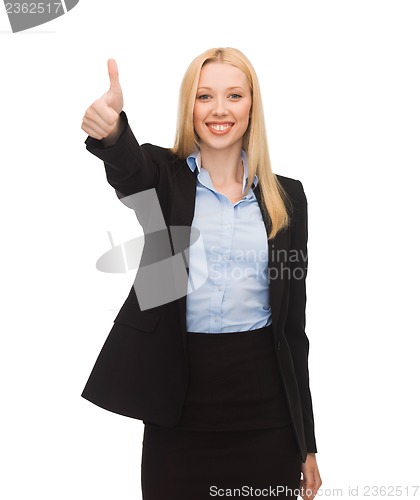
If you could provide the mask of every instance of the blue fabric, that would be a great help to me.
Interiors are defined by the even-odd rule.
[[[213,184],[209,173],[201,164],[200,152],[196,151],[186,159],[187,164],[192,171],[198,168],[195,211],[192,226],[199,230],[204,244],[205,254],[195,245],[190,246],[189,263],[189,273],[191,286],[186,298],[186,311],[187,331],[207,333],[224,333],[257,329],[271,324],[271,309],[269,299],[268,268],[268,244],[266,230],[257,199],[251,186],[248,194],[234,204],[227,197],[216,190]],[[248,179],[248,161],[245,151],[241,151],[244,170],[243,181],[243,193]],[[254,185],[258,184],[258,178],[255,174]]]

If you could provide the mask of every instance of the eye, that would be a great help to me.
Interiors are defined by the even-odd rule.
[[[232,94],[231,93],[230,97],[235,100],[240,99],[242,96],[238,94],[234,94],[236,93]]]
[[[197,99],[200,100],[204,101],[210,99],[211,96],[207,94],[205,94],[197,96]]]

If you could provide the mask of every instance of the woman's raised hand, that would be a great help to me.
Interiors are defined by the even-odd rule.
[[[119,77],[117,64],[114,59],[108,59],[108,70],[110,82],[110,89],[101,97],[94,101],[92,105],[88,107],[85,113],[81,127],[88,135],[98,140],[106,139],[106,143],[111,144],[117,139],[121,131],[122,122],[119,115],[123,108],[123,96],[121,87],[119,81]]]

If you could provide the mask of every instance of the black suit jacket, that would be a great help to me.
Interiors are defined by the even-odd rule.
[[[153,308],[141,310],[133,285],[113,324],[81,395],[98,406],[119,414],[168,427],[175,426],[180,419],[188,383],[188,360],[186,346],[186,296]],[[317,452],[311,394],[309,384],[308,363],[309,343],[305,330],[307,254],[307,200],[300,181],[277,175],[292,203],[292,225],[286,230],[280,231],[273,240],[268,240],[269,256],[268,262],[269,290],[275,350],[288,403],[294,432],[303,463],[308,452]],[[191,226],[194,214],[196,191],[196,173],[188,168],[185,161],[176,157],[167,149],[148,144],[139,145],[128,123],[126,114],[123,110],[120,115],[125,124],[123,132],[115,145],[104,147],[103,142],[88,136],[85,142],[87,149],[104,162],[107,179],[120,199],[154,187],[158,196],[174,255],[179,251],[188,248],[188,233],[184,241],[174,241],[171,237],[171,226]],[[135,211],[145,233],[145,243],[139,269],[147,257],[150,261],[147,228],[149,220],[147,213]],[[270,228],[268,217],[262,208],[260,188],[258,183],[254,190],[260,206],[268,235]]]

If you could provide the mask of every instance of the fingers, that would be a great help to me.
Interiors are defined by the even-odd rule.
[[[110,82],[110,89],[100,98],[95,101],[86,111],[83,119],[81,128],[92,137],[100,140],[110,135],[118,129],[119,115],[123,107],[124,103],[122,91],[119,81],[119,74],[117,64],[114,59],[108,59],[108,71]]]
[[[114,125],[116,120],[118,119],[119,114],[102,99],[97,99],[86,111],[86,116],[91,119],[95,121],[99,126],[106,129],[110,126]]]
[[[115,93],[121,92],[121,89],[119,81],[119,74],[117,64],[115,60],[111,58],[112,59],[108,59],[108,71],[110,82],[110,91],[113,92],[117,92]]]
[[[108,106],[106,104],[103,99],[98,99],[87,109],[83,118],[82,126],[81,128],[92,137],[100,140],[109,135],[115,128],[119,115],[115,110]]]
[[[84,118],[83,122],[81,127],[87,134],[96,139],[101,140],[107,136],[108,134],[105,130],[99,127],[92,121],[86,118]]]
[[[316,461],[316,457],[310,457],[309,454],[306,462],[302,464],[302,470],[303,476],[300,481],[299,489],[300,489],[303,500],[313,500],[319,489],[322,484],[322,482],[319,471]]]
[[[319,489],[322,483],[321,477],[317,468],[309,473],[304,473],[304,478],[300,480],[300,485],[299,489],[300,489],[302,493],[301,495],[304,500],[313,500]]]
[[[88,134],[91,137],[95,139],[100,140],[104,139],[105,136],[103,132],[99,131],[98,130],[96,126],[91,127],[85,122],[83,122],[82,127],[81,125],[82,130]]]

